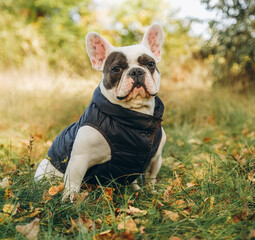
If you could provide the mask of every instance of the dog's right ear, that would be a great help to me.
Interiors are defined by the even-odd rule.
[[[89,32],[86,37],[86,40],[85,38],[87,52],[91,61],[93,68],[100,71],[103,71],[104,64],[107,57],[113,49],[113,46],[99,34],[95,32]]]

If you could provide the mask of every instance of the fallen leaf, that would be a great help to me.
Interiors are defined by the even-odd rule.
[[[254,230],[250,230],[249,235],[247,237],[248,240],[253,239],[255,238],[255,230],[253,229]]]
[[[10,184],[9,177],[6,177],[4,178],[3,179],[0,183],[0,188],[4,188],[9,187],[11,183]]]
[[[16,226],[16,230],[22,234],[29,240],[37,240],[38,238],[38,234],[40,230],[40,220],[39,218],[35,218],[31,223],[24,225],[18,225]]]
[[[108,187],[104,189],[104,195],[107,200],[111,202],[113,201],[113,192],[116,190],[113,188]]]
[[[64,183],[60,182],[58,186],[53,186],[48,190],[48,194],[51,196],[53,196],[61,192],[64,188]]]
[[[209,137],[204,137],[203,141],[205,142],[203,143],[207,143],[211,142],[211,138]]]
[[[163,210],[163,214],[164,218],[168,218],[172,220],[173,222],[177,222],[179,218],[179,214],[168,210]]]
[[[8,186],[5,190],[5,197],[4,195],[5,199],[6,200],[7,200],[13,197],[14,197],[14,193],[13,192]]]
[[[244,135],[248,135],[249,133],[250,132],[248,128],[244,128],[246,129],[242,130],[242,134]]]
[[[207,121],[209,122],[207,123],[214,125],[216,122],[216,120],[214,116],[210,116],[211,117],[208,117]]]
[[[49,195],[49,194],[47,190],[44,190],[43,196],[43,200],[46,202],[47,202],[53,198]]]
[[[92,231],[93,229],[93,221],[91,219],[87,218],[85,218],[82,214],[80,217],[74,220],[70,217],[72,226],[67,232],[72,232],[74,230],[79,231],[80,226],[81,227],[85,227],[88,231]],[[99,228],[99,224],[100,223],[96,222],[95,223],[96,228]]]
[[[174,180],[173,183],[174,187],[181,187],[182,185],[182,179],[180,178],[178,178]]]
[[[190,188],[196,186],[196,184],[192,183],[188,183],[186,184],[187,188]]]
[[[163,198],[165,202],[169,202],[172,198],[171,196],[172,196],[174,192],[173,193],[172,186],[167,186],[167,187],[163,195]]]
[[[130,212],[132,215],[139,216],[143,216],[147,214],[147,211],[145,210],[141,210],[138,208],[134,208],[136,207],[129,206]]]
[[[179,237],[175,236],[172,236],[168,239],[171,240],[183,240]]]
[[[255,182],[255,170],[254,170],[248,174],[248,180],[252,182]]]
[[[177,208],[184,208],[186,203],[183,199],[181,199],[176,201],[173,203],[177,205]]]
[[[114,230],[108,230],[103,232],[98,234],[99,235],[94,236],[93,240],[115,240],[113,239],[120,240],[135,240],[134,235],[131,231],[125,231],[121,233],[116,233],[112,231]]]
[[[79,193],[76,198],[75,200],[74,198],[75,201],[80,202],[84,202],[86,198],[89,194],[89,192],[88,191],[84,191],[80,193]]]
[[[9,204],[5,204],[3,208],[3,212],[6,213],[11,214],[12,216],[16,214],[19,206],[20,206],[19,202],[17,205]]]
[[[113,231],[114,230],[107,230],[105,231],[100,233],[94,236],[93,240],[101,240],[112,239]]]
[[[159,209],[165,205],[160,201],[157,199],[155,201],[155,198],[152,202],[153,205],[157,207],[157,209]],[[167,195],[167,197],[168,197],[168,196]]]
[[[2,223],[6,221],[9,217],[9,214],[5,213],[0,213],[0,223]]]
[[[128,231],[135,232],[137,232],[138,231],[137,226],[136,224],[132,218],[128,216],[123,222],[119,223],[117,228],[119,229],[117,230],[122,230],[124,229]]]
[[[140,234],[145,234],[146,233],[145,229],[146,231],[146,227],[144,226],[140,226]]]

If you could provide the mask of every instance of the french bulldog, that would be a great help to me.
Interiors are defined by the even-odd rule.
[[[166,137],[161,124],[164,106],[157,94],[160,86],[160,73],[157,66],[161,59],[161,49],[163,42],[163,30],[160,24],[152,24],[146,32],[140,44],[122,47],[114,47],[104,38],[96,32],[89,32],[85,38],[87,52],[93,68],[103,73],[102,80],[94,92],[92,101],[78,121],[69,126],[57,136],[48,152],[48,156],[39,163],[35,175],[36,180],[52,177],[64,177],[64,187],[63,200],[69,199],[73,200],[76,193],[78,193],[83,182],[95,184],[107,184],[112,181],[123,184],[132,183],[136,190],[140,189],[137,180],[138,175],[144,174],[146,180],[150,180],[152,191],[155,191],[154,187],[157,175],[160,169],[162,161],[161,156]]]

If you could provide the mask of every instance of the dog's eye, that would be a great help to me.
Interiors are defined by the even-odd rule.
[[[151,61],[152,62],[148,62],[147,65],[148,68],[154,68],[155,67],[155,63]]]
[[[116,66],[112,68],[112,72],[115,73],[120,73],[122,70],[122,68],[118,66]]]

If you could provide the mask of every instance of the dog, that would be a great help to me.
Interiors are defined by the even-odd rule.
[[[161,50],[163,42],[163,30],[160,24],[152,24],[145,33],[140,44],[122,47],[115,47],[99,34],[95,32],[89,32],[85,38],[87,52],[94,69],[103,72],[102,80],[94,92],[92,101],[78,121],[69,126],[57,136],[48,152],[48,156],[39,163],[35,175],[37,181],[45,177],[64,177],[64,185],[63,200],[70,198],[72,202],[76,193],[79,193],[82,182],[106,185],[113,180],[121,184],[133,184],[135,191],[140,189],[137,180],[138,175],[144,174],[146,180],[150,180],[152,191],[155,191],[154,185],[162,162],[162,150],[166,140],[166,136],[161,124],[164,106],[157,94],[160,86],[160,73],[157,66],[161,59]]]

